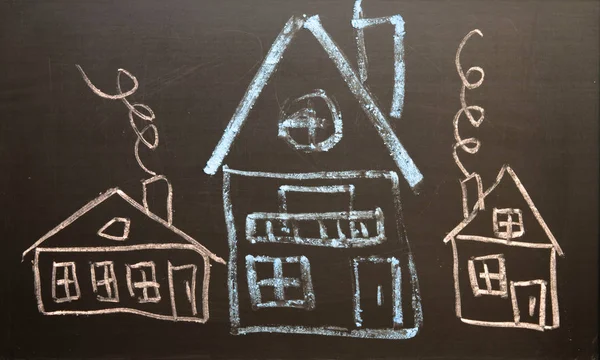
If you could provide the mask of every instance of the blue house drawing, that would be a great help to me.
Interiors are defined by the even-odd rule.
[[[245,170],[229,168],[224,162],[260,96],[295,37],[303,32],[312,36],[331,61],[352,96],[347,97],[357,104],[383,141],[382,158],[389,154],[411,188],[421,183],[422,176],[389,124],[387,119],[347,59],[322,26],[318,16],[294,16],[287,23],[274,42],[234,114],[205,168],[205,173],[214,174],[221,168],[223,172],[223,198],[229,245],[228,280],[230,320],[233,334],[268,333],[306,334],[366,338],[397,339],[413,338],[418,332],[423,322],[417,274],[403,222],[400,195],[400,177],[395,170],[343,169],[326,168],[315,171],[314,166],[304,171],[270,171],[260,165],[252,169],[242,160]],[[255,114],[256,121],[271,121],[278,126],[273,129],[273,139],[289,153],[292,162],[300,156],[324,156],[351,142],[343,136],[352,121],[345,121],[342,108],[327,89],[311,89],[288,103],[279,113],[279,119],[265,119],[264,114]]]

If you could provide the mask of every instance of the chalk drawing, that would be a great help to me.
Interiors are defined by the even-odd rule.
[[[211,252],[198,242],[173,225],[173,188],[168,179],[147,168],[140,158],[139,149],[140,143],[152,151],[157,148],[159,141],[157,127],[152,123],[155,118],[153,110],[145,104],[131,103],[128,98],[135,94],[139,86],[137,78],[127,70],[119,69],[117,75],[117,93],[113,95],[103,92],[93,84],[81,67],[77,65],[85,83],[97,95],[105,99],[120,100],[128,109],[129,122],[137,137],[134,147],[134,155],[140,167],[152,177],[142,180],[143,194],[142,205],[117,188],[113,188],[91,201],[37,241],[23,253],[23,258],[30,252],[34,253],[33,265],[35,292],[39,311],[45,315],[97,315],[113,313],[129,313],[164,320],[204,323],[209,319],[208,299],[211,261],[225,265],[225,261]],[[156,222],[170,231],[168,236],[157,234],[157,239],[141,238],[132,234],[133,226],[144,227],[143,220],[132,226],[132,219],[114,214],[108,217],[107,222],[98,229],[90,229],[100,238],[118,242],[108,246],[81,246],[43,247],[42,243],[51,238],[60,238],[61,231],[90,211],[100,212],[105,201],[114,196],[145,215],[144,221]],[[75,261],[54,264],[52,271],[52,297],[55,303],[79,301],[78,308],[58,307],[49,304],[43,290],[47,285],[43,284],[41,272],[48,272],[46,262],[42,259],[51,258],[61,253],[89,255],[91,286],[81,289],[77,279]],[[196,301],[197,264],[172,265],[171,260],[157,262],[151,259],[153,253],[148,250],[163,250],[170,258],[182,251],[198,253],[204,275],[201,279],[201,314],[198,313]],[[164,199],[164,219],[155,213],[148,201],[150,186],[166,185],[167,193]],[[122,306],[117,284],[119,280],[116,275],[115,266],[123,266],[129,297],[135,299],[137,306]],[[145,254],[150,259],[132,264],[125,260],[108,260],[97,262],[91,260],[101,254],[105,259],[121,252],[132,254]],[[187,298],[185,316],[179,315],[176,300],[180,295],[175,290],[181,288]],[[173,272],[178,271],[182,273],[188,269],[192,269],[190,278],[182,282],[175,282]],[[124,92],[121,85],[121,75],[128,77],[133,83],[132,88]],[[160,304],[170,300],[170,305],[163,309],[149,307],[144,304]],[[140,130],[133,116],[150,123]],[[161,286],[168,286],[169,296],[161,296]],[[143,136],[149,131],[153,134],[151,140]],[[62,277],[57,277],[57,270],[62,271]]]
[[[235,170],[224,166],[223,197],[230,253],[228,264],[228,284],[230,300],[230,318],[233,334],[245,334],[258,332],[304,334],[366,338],[404,339],[416,336],[423,322],[417,274],[402,223],[398,175],[392,171],[357,171],[298,173],[279,173]],[[382,179],[390,181],[395,210],[390,216],[391,221],[396,223],[397,236],[405,242],[408,254],[405,264],[410,286],[409,304],[403,305],[401,289],[402,285],[401,260],[395,257],[374,255],[349,257],[349,265],[353,269],[351,282],[354,286],[350,294],[354,310],[355,327],[326,326],[310,327],[295,325],[244,325],[240,309],[240,292],[246,292],[238,274],[238,255],[245,261],[245,275],[251,308],[259,317],[263,308],[293,308],[313,311],[319,308],[319,296],[313,285],[315,275],[311,273],[311,256],[304,254],[303,248],[297,248],[298,256],[269,256],[252,253],[239,254],[238,243],[244,241],[281,246],[288,244],[327,247],[337,249],[355,248],[364,249],[366,254],[372,253],[376,246],[387,240],[382,208],[359,210],[354,208],[355,187],[352,182],[367,179]],[[244,216],[245,231],[238,232],[233,207],[231,177],[262,179],[276,179],[285,183],[273,189],[277,192],[279,212],[251,212]],[[393,314],[389,321],[389,328],[373,328],[363,325],[362,317],[360,269],[365,264],[389,264],[390,283],[378,284],[378,306],[384,306],[382,287],[391,290],[392,297],[388,302]],[[343,211],[329,212],[295,213],[289,212],[289,193],[308,194],[347,194],[347,209]],[[350,182],[342,185],[296,185],[298,181],[318,181],[344,180]],[[314,229],[319,229],[320,238],[306,238],[301,231],[308,224],[312,224]],[[286,275],[284,264],[297,266],[299,276]],[[269,265],[271,270],[262,275],[256,266],[260,263]],[[411,308],[410,326],[406,326],[403,309]],[[290,298],[285,294],[288,288],[300,289],[300,294]],[[369,220],[377,221],[375,227],[365,223]],[[330,225],[338,235],[331,238]],[[349,225],[351,221],[355,223],[353,232]],[[371,239],[376,233],[381,239]],[[346,221],[347,226],[335,225]]]
[[[394,84],[392,96],[392,103],[390,112],[390,116],[396,118],[400,118],[402,113],[404,101],[405,81],[404,47],[403,43],[405,32],[403,18],[398,14],[389,17],[371,18],[363,18],[362,0],[355,0],[352,24],[355,30],[355,34],[357,45],[357,56],[358,68],[361,82],[365,83],[368,77],[368,60],[364,36],[364,29],[384,24],[388,24],[394,27],[393,43],[394,59]]]
[[[328,97],[324,90],[318,89],[311,93],[298,98],[289,104],[290,107],[306,101],[308,101],[307,106],[291,114],[287,114],[283,110],[280,117],[278,137],[285,139],[294,149],[309,152],[327,151],[334,147],[342,138],[342,129],[343,127],[341,114],[332,98]],[[329,109],[333,125],[334,133],[326,139],[322,141],[317,141],[317,129],[323,129],[327,127],[327,120],[322,118],[318,118],[316,112],[312,106],[313,99],[322,99]],[[308,144],[302,144],[296,141],[290,134],[290,129],[306,129],[308,133]]]
[[[406,182],[416,192],[423,176],[396,135],[365,83],[367,79],[367,60],[363,30],[388,23],[393,26],[394,64],[394,85],[390,115],[397,118],[401,116],[404,99],[405,66],[403,56],[404,21],[400,15],[381,18],[364,18],[360,1],[357,1],[352,22],[357,35],[359,64],[357,72],[323,26],[318,15],[292,16],[275,39],[259,69],[247,89],[204,168],[205,173],[213,175],[223,168],[223,201],[229,248],[228,271],[229,313],[232,334],[267,333],[306,334],[362,338],[405,339],[416,336],[423,323],[418,277],[402,221],[398,174],[393,171],[359,170],[286,173],[232,169],[223,163],[262,92],[275,73],[287,49],[299,32],[305,31],[315,38],[335,67],[356,101],[379,135]],[[342,140],[344,128],[342,115],[333,96],[322,89],[317,89],[288,103],[279,114],[278,137],[299,153],[318,154],[332,149]],[[343,256],[348,262],[353,278],[346,281],[355,287],[347,289],[346,300],[354,305],[354,312],[347,315],[356,319],[352,327],[334,325],[304,326],[299,323],[290,325],[259,321],[266,308],[272,314],[282,310],[314,314],[320,310],[320,296],[316,289],[317,279],[321,274],[310,272],[312,258],[305,252],[308,247],[317,248]],[[276,182],[272,195],[277,202],[270,211],[259,209],[236,215],[234,208],[238,192],[232,178]],[[385,266],[385,280],[375,286],[369,298],[377,296],[376,306],[388,306],[393,315],[383,321],[381,327],[362,321],[361,281],[370,281],[365,276],[359,281],[362,266]],[[393,204],[390,212],[384,215],[384,206],[355,206],[355,180],[375,184],[377,179],[389,181],[392,190],[386,199]],[[342,209],[315,211],[308,207],[306,211],[293,210],[292,197],[329,196],[334,195],[348,200]],[[324,102],[330,114],[317,114],[315,102]],[[251,312],[260,325],[248,323],[243,319]],[[402,250],[403,256],[398,259],[388,253],[393,250]],[[302,142],[296,137],[299,128],[307,132]],[[402,249],[383,248],[392,244],[395,238]],[[286,266],[296,267],[295,275],[288,275]],[[269,269],[268,274],[260,275],[265,266]],[[383,297],[388,291],[392,294],[390,300]],[[325,135],[324,127],[333,124]],[[402,279],[411,283],[402,286]],[[354,255],[346,255],[351,248]],[[386,257],[378,253],[388,252]]]
[[[225,264],[224,260],[217,256],[191,237],[170,223],[153,213],[148,211],[147,207],[137,202],[118,188],[112,188],[84,206],[41,238],[23,253],[23,260],[28,254],[33,253],[34,288],[39,312],[45,315],[97,315],[115,313],[129,313],[162,320],[204,323],[209,319],[209,306],[208,302],[211,262]],[[163,233],[157,240],[165,243],[149,243],[128,245],[133,240],[147,242],[153,239],[135,237],[130,229],[127,239],[111,244],[99,240],[103,239],[113,240],[104,236],[98,236],[98,244],[87,246],[69,246],[49,247],[42,245],[47,240],[60,237],[60,232],[84,215],[91,212],[98,216],[99,212],[106,200],[114,197],[120,199],[145,216],[143,220],[157,223],[170,231],[166,239]],[[171,260],[159,265],[154,259],[130,264],[121,257],[99,262],[84,260],[82,256],[76,254],[89,255],[89,259],[101,256],[109,258],[120,253],[129,254],[145,254],[151,259],[153,252],[159,250],[176,258],[179,252],[184,251],[196,253],[202,258],[204,275],[201,280],[201,315],[196,310],[196,271],[186,284],[175,283],[171,272],[187,268],[196,268],[197,264],[188,264],[180,266],[171,266]],[[42,282],[42,273],[48,271],[47,266],[41,259],[50,259],[62,254],[71,255],[81,260],[57,263],[52,266],[52,299],[57,303],[85,300],[93,309],[86,310],[52,306],[47,300],[44,289],[51,285]],[[117,283],[119,280],[114,267],[123,265],[123,272],[127,275],[121,280],[126,282],[130,297],[136,299],[139,304],[138,308],[121,306]],[[193,316],[179,316],[175,309],[175,288],[185,285]],[[77,262],[90,266],[91,282],[90,288],[80,288],[77,278]],[[163,285],[168,287],[170,304],[167,311],[160,311],[143,306],[147,303],[161,303],[165,301],[160,294]],[[137,222],[139,228],[144,226],[143,222]],[[63,241],[74,241],[64,237]],[[92,229],[90,234],[98,234]],[[168,276],[168,281],[161,280]],[[98,275],[102,270],[102,277]]]
[[[467,41],[475,34],[483,36],[482,32],[476,29],[468,33],[459,44],[455,60],[456,68],[462,83],[460,94],[461,107],[453,119],[455,143],[453,149],[453,157],[457,165],[465,177],[461,182],[463,215],[464,219],[444,238],[444,243],[451,242],[453,255],[453,271],[455,294],[455,312],[457,317],[467,324],[491,327],[522,328],[543,331],[560,327],[560,318],[556,272],[556,255],[565,256],[563,251],[533,202],[525,187],[510,166],[504,165],[499,172],[493,184],[485,191],[479,174],[467,170],[458,157],[458,148],[470,154],[478,153],[481,144],[480,140],[473,138],[462,139],[458,129],[458,121],[464,114],[473,127],[478,127],[483,123],[485,111],[482,107],[475,105],[467,105],[465,98],[466,89],[472,90],[482,85],[485,74],[483,68],[476,66],[471,67],[464,73],[460,61],[460,56]],[[461,279],[468,278],[473,296],[477,298],[492,296],[505,300],[505,308],[512,308],[513,319],[502,321],[494,321],[477,319],[464,313],[467,309],[463,308],[462,296],[470,296],[461,291]],[[543,259],[547,255],[549,261],[531,265],[548,269],[546,279],[523,279],[519,269],[521,261],[502,253],[488,254],[484,244],[492,244],[540,252],[534,257]],[[491,196],[502,182],[516,190],[526,204],[527,208],[503,207],[511,202],[506,199],[502,207],[493,207],[499,200],[497,196]],[[530,219],[534,220],[546,236],[542,239],[526,236],[524,219],[527,211]],[[483,245],[478,250],[482,255],[465,258],[459,256],[459,250],[464,242],[475,242]],[[490,216],[491,225],[485,233],[479,228],[475,234],[469,225],[478,218]],[[539,285],[539,296],[522,295],[521,302],[517,289]],[[472,73],[478,73],[480,77],[475,83],[467,80]],[[551,306],[551,319],[546,319],[546,305]],[[521,313],[529,314],[527,321],[522,319]],[[470,300],[469,304],[476,307],[479,302]],[[486,205],[492,205],[492,212],[486,211]],[[537,225],[531,222],[526,225],[530,228]],[[550,295],[548,304],[547,289],[548,282]],[[475,199],[468,199],[470,190]],[[497,313],[504,313],[500,306]],[[468,275],[463,273],[466,267]]]
[[[98,301],[107,302],[112,302],[119,303],[119,296],[117,279],[115,273],[113,261],[103,261],[101,262],[95,262],[90,265],[90,269],[93,291],[96,295]],[[98,280],[97,275],[97,268],[102,270],[103,275],[101,280]],[[100,294],[102,288],[106,296]]]
[[[207,174],[214,175],[222,164],[255,103],[267,83],[274,73],[285,51],[298,32],[303,29],[307,30],[315,37],[334,64],[341,76],[367,116],[380,135],[390,154],[410,186],[414,189],[423,179],[422,175],[389,124],[385,116],[376,104],[372,94],[364,85],[344,54],[323,27],[318,15],[312,16],[293,16],[286,24],[273,43],[256,75],[253,79],[225,130],[223,135],[214,150],[204,169]],[[319,145],[326,148],[334,145],[339,140],[335,135],[327,140],[331,142]],[[308,113],[296,114],[296,118],[305,117],[311,118],[312,114]],[[358,27],[365,28],[360,22],[369,19],[359,19]],[[318,92],[310,95],[321,97]],[[336,117],[332,109],[332,116],[335,122]],[[319,124],[314,118],[310,123]],[[339,134],[341,139],[341,124]],[[404,73],[402,69],[402,79]]]

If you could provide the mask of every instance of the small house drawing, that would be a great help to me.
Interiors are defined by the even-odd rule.
[[[211,262],[222,264],[226,263],[188,235],[172,225],[171,192],[170,184],[162,175],[144,181],[144,201],[142,205],[117,188],[110,189],[84,206],[41,238],[23,253],[23,258],[32,253],[35,294],[39,311],[45,315],[96,315],[114,313],[129,313],[164,320],[204,323],[209,319],[208,297]],[[167,221],[150,211],[146,198],[146,185],[164,179],[169,189],[166,205]]]
[[[483,326],[533,329],[541,331],[559,328],[560,322],[556,267],[557,255],[564,256],[563,251],[516,174],[509,166],[505,165],[500,171],[494,184],[485,191],[481,191],[481,182],[478,174],[473,174],[462,182],[465,218],[444,238],[444,242],[452,244],[456,315],[465,323]],[[469,207],[468,182],[476,182],[479,187],[478,195],[473,197],[474,205]]]
[[[339,161],[322,160],[322,170],[312,166],[297,172],[305,162],[297,160],[303,156],[325,159],[328,154],[345,157],[335,150],[363,139],[359,136],[348,139],[344,136],[352,122],[343,119],[357,115],[343,112],[327,87],[320,89],[308,88],[277,115],[266,118],[263,112],[251,111],[295,37],[305,30],[332,63],[344,84],[341,88],[372,124],[383,143],[381,158],[391,157],[406,181],[413,189],[423,179],[421,174],[393,131],[387,119],[347,59],[322,26],[318,16],[293,16],[275,40],[229,123],[204,170],[211,175],[223,169],[223,200],[229,247],[228,273],[229,309],[232,334],[267,333],[307,334],[364,338],[405,339],[415,337],[423,322],[416,269],[403,222],[400,195],[400,177],[395,170],[371,170],[360,167],[340,168]],[[226,166],[224,161],[244,124],[253,113],[255,121],[263,121],[261,125],[273,124],[273,137],[260,141],[275,143],[282,149],[277,155],[287,159],[274,163],[249,164],[245,161],[236,169]],[[398,14],[391,19],[381,18],[379,23],[391,22],[403,28],[402,18]],[[291,162],[296,170],[283,172]],[[376,168],[378,160],[370,158],[370,165]],[[267,167],[280,166],[280,172]],[[403,62],[397,66],[404,70]]]

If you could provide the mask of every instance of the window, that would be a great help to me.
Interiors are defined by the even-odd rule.
[[[139,303],[158,303],[161,299],[159,290],[160,284],[156,283],[155,263],[150,261],[151,262],[142,262],[132,265],[126,265],[127,275],[127,282],[129,291],[131,296],[135,297],[137,292]],[[141,297],[139,294],[139,289],[141,289]],[[132,279],[133,276],[139,280]]]
[[[503,254],[497,254],[495,255],[491,255],[471,258],[468,262],[468,267],[471,286],[475,296],[488,295],[492,295],[504,297],[508,297],[505,261]]]
[[[292,101],[287,108],[281,111],[279,122],[278,136],[283,139],[294,149],[309,152],[322,152],[327,151],[334,147],[342,138],[342,118],[334,100],[327,95],[324,90],[318,89],[313,92],[300,97]],[[329,115],[320,116],[321,110],[319,107],[315,107],[313,102],[318,99],[324,103],[329,111]],[[332,131],[329,130],[333,127]]]
[[[310,265],[308,259],[304,256],[280,258],[247,255],[246,258],[247,274],[250,297],[253,309],[282,307],[287,308],[299,308],[309,310],[315,309],[315,301],[310,272]],[[262,267],[260,270],[272,269],[272,277],[267,277],[260,279],[265,274],[257,271],[257,265],[267,264],[267,267]],[[284,273],[284,264],[291,264],[290,273],[298,273],[293,276],[286,277]]]
[[[118,241],[124,241],[128,239],[130,228],[130,219],[119,217],[115,217],[107,222],[103,227],[98,230],[97,234],[102,237],[108,239]],[[111,230],[114,234],[110,234]]]
[[[76,267],[74,262],[63,262],[59,263],[53,262],[52,281],[52,297],[56,303],[69,302],[80,298],[80,290],[76,273]]]
[[[511,209],[509,208],[501,209],[493,208],[493,228],[495,236],[500,238],[509,240],[515,238],[521,237],[524,233],[522,213],[520,209]]]
[[[97,295],[97,300],[104,302],[119,302],[118,287],[114,269],[114,265],[112,261],[104,261],[100,262],[92,263],[90,268],[93,290]]]

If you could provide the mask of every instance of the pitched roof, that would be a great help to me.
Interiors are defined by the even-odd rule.
[[[376,104],[374,98],[358,77],[346,57],[322,26],[319,17],[315,15],[310,17],[304,16],[294,16],[288,20],[283,29],[274,41],[261,66],[252,80],[245,94],[226,128],[222,137],[213,152],[204,169],[207,174],[215,174],[223,162],[261,92],[276,69],[286,49],[295,35],[302,29],[308,30],[318,41],[335,65],[343,79],[380,135],[390,154],[411,187],[415,188],[424,178],[390,126],[385,116]]]
[[[82,216],[112,196],[116,194],[133,207],[141,212],[149,218],[162,225],[173,232],[192,245],[196,247],[199,253],[207,256],[214,261],[220,263],[225,264],[224,260],[213,253],[201,244],[182,231],[151,212],[146,210],[143,206],[130,197],[121,190],[117,188],[112,188],[102,194],[81,208],[72,215],[42,237],[21,254],[23,258],[31,251],[39,246],[45,241],[65,228]]]
[[[508,173],[514,182],[517,188],[529,207],[534,216],[544,231],[547,237],[559,255],[564,256],[564,253],[560,246],[539,212],[525,188],[511,167],[507,165],[504,165],[498,174],[495,182],[483,194],[484,199],[493,192],[503,179],[505,174]],[[448,233],[444,239],[444,243],[447,243],[460,233],[464,228],[476,218],[479,213],[479,202],[475,204],[475,205],[470,215],[461,222],[449,233]]]

